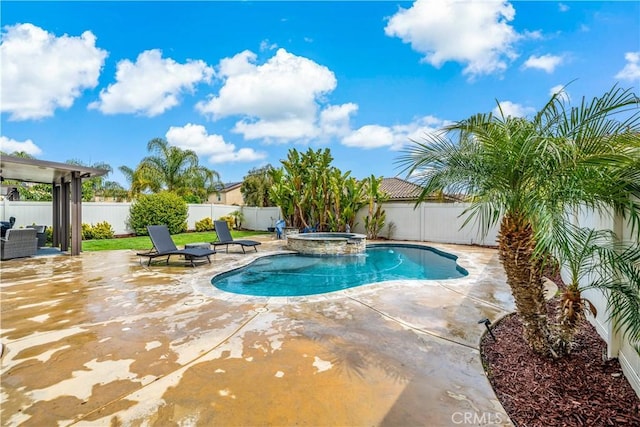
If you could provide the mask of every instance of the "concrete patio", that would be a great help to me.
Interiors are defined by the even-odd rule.
[[[495,249],[437,244],[431,245],[459,256],[458,263],[471,273],[466,278],[442,281],[397,281],[370,285],[318,296],[282,298],[250,297],[222,292],[209,284],[213,274],[242,265],[259,256],[281,250],[281,242],[266,239],[257,253],[217,253],[211,263],[191,268],[175,256],[168,267],[163,264],[142,265],[133,251],[86,252],[76,257],[63,255],[4,261],[1,265],[1,341],[4,347],[1,362],[1,425],[8,426],[80,425],[85,426],[195,425],[206,426],[402,426],[511,425],[484,374],[477,347],[485,327],[477,322],[484,317],[495,320],[513,310],[513,303]]]

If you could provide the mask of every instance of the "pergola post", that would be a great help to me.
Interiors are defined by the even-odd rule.
[[[63,177],[61,180],[61,216],[60,220],[61,240],[61,251],[65,252],[68,251],[69,247],[70,219],[70,183],[65,181]]]
[[[52,186],[52,225],[53,229],[52,240],[52,247],[59,247],[62,240],[61,229],[61,217],[60,213],[61,205],[61,185],[53,181]]]
[[[79,172],[72,172],[71,191],[71,224],[72,228],[71,237],[71,255],[79,255],[81,251],[82,241],[82,180]]]

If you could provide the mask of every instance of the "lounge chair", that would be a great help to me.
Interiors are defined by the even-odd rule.
[[[150,251],[138,253],[137,255],[149,258],[148,265],[151,264],[152,259],[159,257],[166,256],[166,263],[168,264],[171,255],[180,255],[184,256],[186,260],[190,261],[191,266],[195,266],[194,260],[206,258],[211,264],[210,255],[215,254],[215,250],[200,248],[194,248],[178,249],[175,244],[166,225],[154,225],[147,227],[148,233],[154,247]]]
[[[215,246],[213,247],[224,245],[226,246],[226,251],[228,254],[228,245],[240,245],[244,254],[245,252],[246,254],[245,247],[253,247],[257,253],[257,246],[261,244],[260,242],[251,240],[234,240],[231,234],[226,221],[214,221],[216,233],[218,240],[210,243]]]
[[[0,258],[3,260],[15,258],[34,256],[37,252],[37,244],[36,230],[28,228],[22,229],[12,229],[7,229],[5,237],[1,238],[1,254]]]

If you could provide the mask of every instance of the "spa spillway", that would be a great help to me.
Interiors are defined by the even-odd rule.
[[[366,249],[366,236],[361,234],[351,233],[329,232],[319,232],[315,233],[291,234],[287,235],[287,249],[309,255],[351,255],[364,253]]]

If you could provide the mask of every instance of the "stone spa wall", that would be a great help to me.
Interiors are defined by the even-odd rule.
[[[304,254],[315,255],[351,255],[364,253],[366,249],[366,236],[361,234],[349,233],[303,233],[305,234],[291,235],[287,235],[287,249]]]

